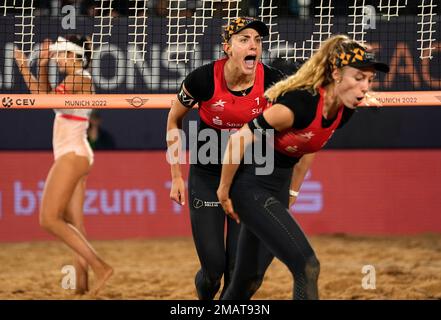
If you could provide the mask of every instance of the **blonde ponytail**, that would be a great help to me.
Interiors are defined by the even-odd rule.
[[[346,35],[335,35],[323,42],[317,52],[313,54],[311,58],[305,62],[299,70],[294,74],[270,87],[265,93],[270,101],[274,101],[279,96],[284,94],[288,91],[299,89],[304,89],[309,90],[313,93],[316,93],[319,87],[324,86],[332,82],[332,75],[334,59],[339,53],[344,52],[344,47],[355,44],[360,45],[356,41],[350,40]]]

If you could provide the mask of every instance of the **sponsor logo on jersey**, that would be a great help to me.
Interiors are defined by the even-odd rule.
[[[213,111],[219,112],[223,112],[225,107],[226,101],[224,101],[221,99],[220,99],[215,102],[215,103],[210,105],[210,109]]]
[[[223,123],[222,119],[221,119],[217,116],[212,119],[212,120],[215,125],[222,126],[223,124]]]

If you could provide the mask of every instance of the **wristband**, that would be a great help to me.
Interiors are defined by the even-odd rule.
[[[289,195],[293,197],[298,197],[299,193],[298,191],[295,191],[291,189],[289,191]]]

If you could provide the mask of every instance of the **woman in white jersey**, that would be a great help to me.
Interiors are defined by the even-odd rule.
[[[93,153],[88,143],[86,134],[89,122],[90,109],[54,109],[55,115],[53,134],[53,142],[54,162],[47,176],[43,193],[40,210],[40,225],[52,234],[58,237],[74,251],[75,255],[74,263],[76,272],[76,293],[83,294],[88,291],[88,265],[95,274],[95,284],[89,293],[96,294],[101,289],[113,272],[112,268],[100,258],[85,237],[85,231],[83,219],[83,206],[86,187],[86,179],[93,162]],[[16,49],[14,55],[17,64],[31,93],[82,94],[90,94],[94,93],[91,75],[86,69],[90,61],[90,42],[84,37],[74,35],[64,38],[59,36],[55,43],[45,40],[40,51],[39,62],[39,76],[35,77],[31,72],[26,57],[20,50]],[[60,72],[66,75],[64,79],[56,88],[52,90],[49,80],[48,65],[51,58],[56,60]]]

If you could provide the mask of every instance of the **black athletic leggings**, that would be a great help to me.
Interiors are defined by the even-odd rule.
[[[293,299],[318,299],[318,291],[317,284],[320,266],[314,252],[305,235],[288,210],[289,190],[292,168],[275,168],[273,174],[266,176],[255,176],[254,167],[250,165],[238,173],[231,189],[230,194],[235,211],[239,214],[242,226],[240,232],[236,265],[231,282],[222,299],[229,300],[243,300],[250,299],[252,295],[250,288],[254,285],[250,275],[256,274],[259,267],[257,263],[262,247],[266,247],[271,253],[285,264],[292,274],[294,279]]]
[[[230,218],[226,216],[217,198],[216,192],[218,188],[220,179],[220,172],[218,172],[195,165],[191,165],[189,179],[189,198],[190,214],[193,238],[201,266],[195,277],[195,283],[198,296],[201,300],[213,299],[220,287],[222,277],[224,274],[224,286],[221,294],[221,298],[230,282],[235,263],[240,225]],[[271,262],[273,257],[266,249],[258,254],[254,275],[250,275],[252,282],[250,285],[252,288],[251,296],[259,288],[263,278],[263,274]],[[225,241],[225,222],[227,222],[227,235]]]

